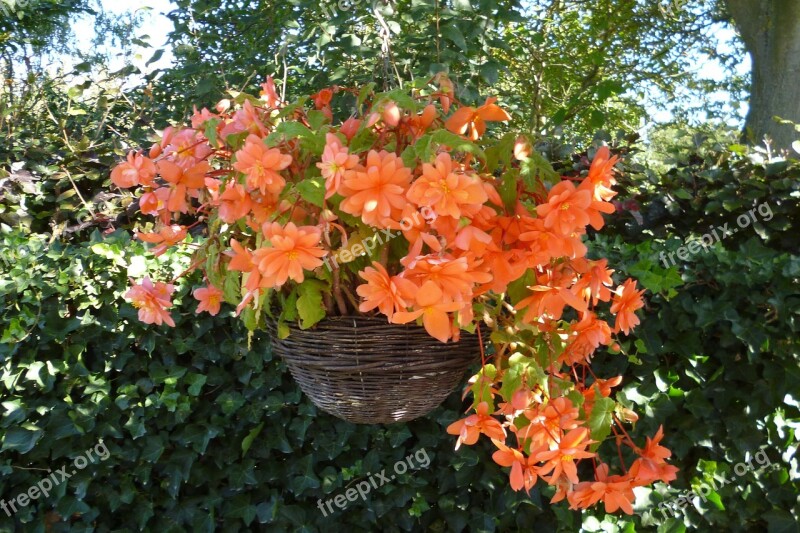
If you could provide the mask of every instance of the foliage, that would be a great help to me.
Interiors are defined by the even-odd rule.
[[[53,531],[115,530],[124,531],[242,531],[261,525],[272,530],[325,531],[337,526],[363,531],[460,530],[468,524],[480,531],[513,530],[533,521],[555,529],[554,517],[535,490],[533,500],[503,489],[505,477],[482,445],[454,455],[451,440],[443,435],[444,425],[455,418],[461,405],[458,392],[428,418],[397,426],[355,426],[320,412],[301,393],[280,362],[272,358],[266,338],[257,334],[249,347],[243,325],[227,311],[217,316],[175,315],[176,327],[166,332],[141,326],[132,307],[118,304],[127,276],[140,276],[145,269],[174,273],[188,265],[186,253],[171,250],[155,261],[146,258],[144,247],[122,231],[66,245],[45,235],[25,234],[3,228],[0,265],[2,412],[0,423],[0,492],[7,501],[43,479],[47,471],[69,466],[74,458],[101,441],[107,445],[111,458],[89,464],[52,492],[10,517],[0,511],[0,531],[40,531],[46,521]],[[424,448],[432,461],[428,468],[409,471],[370,493],[366,499],[326,517],[318,510],[318,500],[331,498],[386,468],[388,474],[395,462]],[[190,298],[187,285],[179,287],[179,298]]]
[[[666,434],[682,438],[666,438],[682,471],[672,488],[658,487],[643,498],[641,527],[659,526],[659,531],[677,531],[685,527],[734,531],[796,531],[799,515],[796,496],[800,489],[797,451],[800,404],[797,395],[800,385],[799,362],[800,314],[798,237],[789,229],[799,227],[800,161],[770,159],[764,150],[734,146],[724,152],[701,146],[662,176],[638,166],[630,169],[629,195],[635,200],[642,224],[631,215],[612,221],[617,237],[597,238],[594,245],[630,275],[635,275],[654,295],[648,302],[648,318],[624,350],[631,354],[630,362],[617,370],[630,376],[621,393],[622,400],[643,408],[648,416],[665,421]],[[667,254],[725,224],[738,231],[683,259],[674,254],[675,267]],[[676,497],[704,485],[712,489],[705,500],[694,498],[682,511],[662,513],[657,507],[661,502],[676,503]],[[741,477],[734,469],[738,463],[751,463],[758,452],[766,453],[771,466],[761,472],[750,471]],[[658,289],[678,275],[683,280],[676,293]],[[751,220],[745,228],[736,221],[743,214]],[[747,212],[756,207],[755,223]]]
[[[349,87],[374,82],[383,90],[401,87],[444,71],[455,83],[458,98],[470,105],[480,103],[479,95],[492,90],[515,116],[517,128],[548,137],[569,133],[571,141],[581,141],[599,128],[631,130],[655,107],[665,107],[678,117],[740,118],[729,103],[744,100],[749,81],[735,70],[745,55],[739,41],[717,43],[722,30],[729,27],[717,0],[642,2],[631,0],[606,0],[590,3],[580,0],[537,0],[529,3],[512,0],[403,0],[396,2],[344,2],[341,10],[335,2],[296,1],[290,4],[268,0],[239,3],[212,1],[182,0],[170,15],[176,27],[171,36],[177,63],[154,85],[163,116],[175,119],[185,115],[196,101],[209,105],[223,97],[225,89],[248,90],[266,75],[274,75],[289,94],[280,93],[284,100],[311,93],[333,83]],[[698,64],[718,64],[725,75],[719,79],[697,74]],[[733,95],[724,101],[708,97],[721,90]]]
[[[106,224],[124,213],[125,206],[120,201],[120,195],[107,192],[108,170],[121,154],[120,146],[142,142],[147,136],[151,121],[146,101],[137,103],[122,92],[122,85],[131,70],[127,68],[116,72],[96,68],[91,63],[80,63],[75,69],[60,75],[33,73],[23,80],[11,80],[0,91],[0,128],[3,138],[0,149],[0,220],[9,225],[27,228],[35,232],[51,232],[57,235],[75,233],[93,225]]]

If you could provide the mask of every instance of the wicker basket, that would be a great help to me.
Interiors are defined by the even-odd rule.
[[[403,422],[425,415],[442,403],[461,381],[468,367],[479,359],[480,350],[477,334],[463,333],[459,343],[442,343],[429,335],[424,328],[414,325],[396,325],[387,323],[386,318],[370,317],[331,317],[323,320],[307,331],[290,324],[291,333],[286,339],[278,340],[275,323],[268,324],[274,352],[284,359],[292,375],[303,391],[320,409],[349,422],[367,424]]]

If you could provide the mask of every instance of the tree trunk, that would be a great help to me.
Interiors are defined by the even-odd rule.
[[[729,11],[733,18],[752,60],[752,83],[750,97],[750,107],[745,126],[745,136],[748,141],[758,144],[767,136],[771,138],[775,148],[789,148],[800,136],[791,125],[783,125],[773,120],[775,116],[800,124],[800,0],[725,0]]]

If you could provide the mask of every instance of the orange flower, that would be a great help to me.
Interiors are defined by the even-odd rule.
[[[538,285],[526,287],[532,291],[531,295],[518,302],[515,306],[516,309],[528,308],[522,319],[524,323],[532,323],[540,318],[545,316],[557,320],[561,318],[565,306],[569,305],[579,311],[583,312],[587,310],[586,302],[577,297],[568,287],[572,280],[571,276],[561,271],[548,271],[537,276]]]
[[[280,97],[277,92],[273,77],[268,75],[265,82],[261,84],[260,99],[265,102],[266,107],[275,109],[279,107],[281,103]]]
[[[437,116],[436,107],[432,104],[428,104],[419,115],[409,117],[408,124],[412,134],[416,138],[420,138],[431,125]]]
[[[622,331],[627,335],[634,327],[640,323],[639,318],[635,315],[635,311],[643,307],[644,303],[642,297],[645,290],[636,291],[637,282],[629,278],[625,283],[616,289],[610,312],[616,315],[616,320],[614,329],[615,333]]]
[[[632,515],[633,511],[632,505],[635,499],[633,488],[629,479],[623,475],[608,476],[608,464],[600,464],[596,470],[596,482],[581,482],[574,486],[572,492],[568,494],[571,509],[588,508],[594,505],[600,501],[604,501],[606,513],[613,513],[620,509],[627,514]]]
[[[212,149],[198,132],[192,129],[186,128],[177,131],[173,128],[169,127],[164,130],[161,146],[166,157],[172,162],[184,169],[188,169],[196,165],[212,153]]]
[[[578,419],[580,415],[578,408],[566,397],[558,397],[549,401],[546,406],[526,410],[522,413],[531,422],[517,431],[518,439],[532,439],[531,445],[535,447],[544,445],[550,448],[564,432],[577,428],[579,424]]]
[[[198,190],[204,187],[205,183],[204,178],[210,167],[206,161],[202,161],[188,169],[185,169],[178,165],[168,160],[163,160],[158,163],[158,170],[161,175],[170,185],[167,207],[168,211],[186,213],[188,212],[187,196],[192,197],[196,196]]]
[[[572,262],[576,269],[581,274],[573,288],[585,301],[590,302],[594,306],[600,301],[608,302],[611,298],[611,293],[609,288],[613,283],[611,276],[614,271],[607,268],[607,259],[603,259],[595,261],[580,259],[582,260]]]
[[[578,483],[577,468],[575,460],[593,457],[597,455],[584,449],[595,441],[589,440],[589,428],[579,427],[569,432],[560,439],[557,449],[539,452],[535,456],[536,460],[545,462],[540,471],[542,475],[552,472],[548,481],[550,485],[563,476],[573,484]]]
[[[175,289],[174,285],[161,282],[153,284],[149,277],[145,277],[140,285],[134,284],[126,293],[124,297],[130,300],[133,306],[138,309],[138,319],[144,323],[160,325],[164,323],[172,327],[176,326],[167,308],[171,307],[171,295]]]
[[[565,349],[559,357],[559,361],[568,365],[583,364],[587,364],[591,361],[591,356],[601,344],[606,345],[611,344],[611,330],[607,322],[598,319],[594,313],[590,312],[586,312],[582,317],[581,321],[571,326],[571,331],[574,335],[568,343]]]
[[[410,306],[409,302],[413,301],[414,295],[418,289],[416,285],[408,280],[398,276],[391,277],[381,263],[373,262],[372,266],[358,273],[367,283],[358,286],[356,290],[358,295],[366,300],[360,304],[359,309],[362,313],[377,308],[391,320],[395,311],[403,310]]]
[[[262,277],[261,285],[276,288],[282,286],[289,278],[298,283],[304,282],[304,270],[311,270],[323,264],[319,258],[328,253],[318,246],[322,235],[318,228],[311,226],[296,227],[291,221],[283,228],[277,221],[269,229],[267,236],[270,242],[270,247],[256,250],[254,256]]]
[[[223,221],[230,224],[248,215],[252,208],[252,198],[243,185],[233,182],[231,182],[226,185],[224,192],[219,197],[219,206],[218,210],[219,218]]]
[[[407,264],[405,274],[408,279],[421,286],[429,282],[434,282],[448,299],[456,301],[470,298],[475,281],[490,281],[492,276],[484,273],[468,273],[468,260],[464,257],[456,259],[441,258],[435,255],[422,256]]]
[[[468,106],[459,108],[445,123],[447,130],[457,134],[466,136],[470,139],[474,141],[481,137],[485,133],[486,127],[486,122],[493,121],[506,121],[511,119],[510,115],[496,104],[495,105],[496,98],[488,98],[484,104],[476,109]]]
[[[532,456],[527,458],[518,450],[509,448],[502,441],[493,439],[493,443],[499,449],[493,453],[492,458],[498,465],[512,468],[509,474],[510,480],[510,485],[513,490],[517,491],[523,488],[529,493],[531,488],[535,485],[538,478],[538,468],[535,461]]]
[[[260,285],[261,277],[257,263],[254,259],[252,252],[248,249],[244,247],[235,239],[231,239],[231,250],[224,253],[232,258],[228,265],[228,270],[239,271],[245,273],[246,281],[244,281],[244,285],[247,290],[251,292],[255,291]]]
[[[590,221],[587,211],[591,204],[591,192],[583,190],[577,190],[571,181],[565,180],[557,184],[550,190],[547,203],[537,206],[537,214],[544,219],[544,228],[551,229],[566,237],[576,230],[582,230]]]
[[[393,153],[372,150],[367,155],[366,168],[347,172],[344,178],[341,193],[346,196],[340,207],[344,212],[361,217],[364,223],[380,228],[386,228],[391,220],[397,220],[407,202],[405,195],[411,180],[411,171],[404,166],[401,159]]]
[[[667,483],[676,479],[679,469],[672,465],[667,464],[665,460],[672,455],[671,451],[665,447],[659,444],[664,437],[662,424],[653,438],[647,437],[644,450],[637,450],[640,456],[634,463],[630,472],[636,472],[636,485],[645,485],[657,480]]]
[[[616,184],[616,180],[613,178],[614,168],[619,158],[616,156],[610,158],[610,152],[608,146],[603,146],[598,150],[592,163],[588,174],[581,184],[579,188],[591,191],[594,200],[609,202],[617,193],[610,188]]]
[[[354,169],[358,164],[358,156],[349,154],[348,148],[344,146],[336,135],[329,133],[326,136],[326,145],[322,155],[321,162],[316,165],[321,171],[323,178],[325,178],[326,199],[334,195],[339,189],[341,182],[347,171]]]
[[[197,308],[196,313],[206,311],[213,316],[217,315],[220,310],[221,302],[223,298],[223,291],[212,285],[207,286],[209,287],[198,288],[194,290],[193,295],[200,303]]]
[[[159,245],[151,250],[155,257],[162,255],[170,247],[186,239],[187,231],[186,227],[179,225],[170,225],[162,228],[159,232],[147,233],[136,232],[136,236],[139,240],[153,244]]]
[[[408,199],[420,206],[430,206],[438,216],[448,216],[457,220],[464,216],[471,216],[477,212],[488,198],[480,180],[476,177],[468,175],[453,168],[453,162],[449,154],[445,152],[438,155],[433,165],[426,163],[422,165],[422,174],[413,184],[407,194]]]
[[[259,137],[267,136],[268,130],[262,121],[262,112],[252,104],[249,100],[245,100],[242,108],[235,113],[232,120],[224,126],[220,133],[220,138],[226,140],[228,135],[240,133],[246,131]]]
[[[476,409],[476,413],[455,422],[449,425],[446,430],[448,434],[459,436],[455,447],[457,451],[461,444],[471,445],[476,443],[481,433],[482,433],[493,439],[501,441],[507,437],[504,429],[498,420],[494,419],[489,413],[489,407],[487,402],[480,402]]]
[[[443,292],[437,284],[432,281],[428,281],[416,292],[416,310],[410,312],[404,311],[399,311],[394,314],[391,321],[397,324],[403,324],[413,321],[422,316],[425,329],[432,336],[443,342],[447,342],[452,335],[451,319],[448,313],[456,311],[461,307],[460,303],[445,300]]]
[[[160,187],[151,192],[144,193],[139,200],[139,206],[142,213],[149,215],[157,215],[159,211],[165,207],[169,199],[170,191],[169,187]]]
[[[152,186],[156,173],[156,167],[152,160],[140,154],[137,154],[132,151],[128,154],[126,162],[121,163],[114,168],[111,174],[111,179],[114,184],[121,188],[128,188],[140,185]]]
[[[292,162],[291,155],[283,154],[276,148],[268,148],[263,142],[261,138],[255,135],[249,135],[244,147],[235,153],[236,161],[233,166],[234,169],[245,174],[247,178],[247,185],[252,189],[259,189],[264,196],[268,192],[274,195],[280,193],[285,185],[285,180],[278,172],[287,168]]]

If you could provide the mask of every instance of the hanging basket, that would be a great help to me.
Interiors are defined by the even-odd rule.
[[[460,342],[443,343],[432,337],[420,326],[388,324],[386,318],[370,317],[328,317],[307,331],[290,324],[290,336],[278,340],[275,323],[268,323],[273,352],[283,358],[302,390],[320,409],[349,422],[367,424],[403,422],[423,416],[441,404],[462,380],[467,369],[480,358],[478,335],[462,332]],[[489,336],[484,330],[483,339],[485,343]]]

